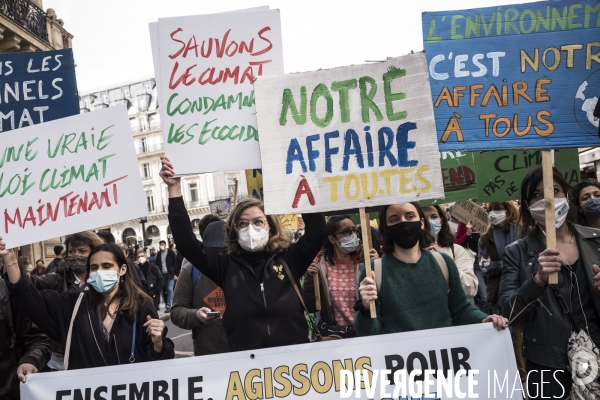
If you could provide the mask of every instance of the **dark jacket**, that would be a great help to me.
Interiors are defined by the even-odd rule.
[[[69,369],[78,369],[100,367],[111,365],[128,364],[132,345],[133,321],[123,311],[118,311],[111,330],[110,343],[105,342],[98,309],[89,310],[89,291],[85,291],[84,297],[78,310],[73,326],[69,365]],[[59,295],[56,291],[50,290],[38,291],[23,274],[17,283],[8,285],[11,301],[45,333],[54,340],[65,345],[70,322],[79,293],[67,292]],[[150,337],[143,326],[148,315],[157,320],[157,314],[152,303],[148,300],[139,310],[136,317],[135,363],[174,358],[174,346],[172,341],[164,337],[162,353],[156,353]]]
[[[19,365],[29,363],[33,365],[40,371],[44,368],[50,357],[50,345],[47,337],[9,301],[8,290],[4,280],[0,277],[0,400],[15,400],[20,398],[19,383],[16,372]]]
[[[147,293],[152,297],[153,297],[159,294],[162,288],[164,283],[164,279],[158,268],[155,263],[151,263],[147,261],[145,264],[140,265],[142,275],[145,279],[147,285],[148,291]]]
[[[170,249],[167,249],[167,255],[166,260],[167,268],[168,280],[173,280],[174,278],[176,259],[176,255],[174,251]],[[159,251],[156,256],[156,264],[162,274],[162,254],[161,256],[162,251]]]
[[[148,293],[148,289],[147,284],[145,277],[140,268],[139,265],[135,264],[133,261],[128,258],[126,258],[126,260],[128,264],[128,270],[131,271],[132,275],[133,276],[136,283],[145,293]]]
[[[206,324],[201,323],[196,316],[196,312],[199,308],[207,307],[224,315],[226,308],[223,290],[205,276],[200,274],[194,287],[192,280],[192,272],[194,267],[188,262],[182,267],[173,296],[173,303],[170,313],[172,323],[179,328],[192,330],[194,352],[196,356],[228,352],[229,346],[222,320]]]
[[[514,323],[523,322],[523,352],[525,357],[532,362],[552,368],[563,369],[568,366],[567,351],[568,339],[571,333],[571,325],[551,288],[538,285],[533,278],[539,267],[538,256],[546,247],[539,232],[537,228],[528,235],[530,245],[522,239],[506,247],[504,255],[504,267],[500,287],[499,306],[501,314],[507,318],[516,318]],[[594,287],[592,264],[598,264],[600,253],[600,230],[575,225],[575,236],[579,251],[579,266],[585,268],[586,282],[579,282],[579,285],[587,285],[595,310],[600,313],[600,297]],[[559,289],[570,304],[571,276],[564,267],[559,273]]]
[[[249,263],[241,257],[231,254],[221,255],[196,239],[182,198],[169,198],[169,221],[178,250],[202,273],[223,289],[228,311],[222,316],[231,349],[237,351],[297,344],[308,342],[308,327],[300,300],[289,279],[299,281],[320,249],[326,237],[325,218],[320,214],[307,214],[303,215],[306,228],[304,237],[281,253],[270,255],[260,276],[255,275],[254,271]],[[282,264],[285,260],[293,276],[288,276]]]
[[[56,257],[47,267],[46,273],[48,274],[52,272],[56,272],[58,269],[66,267],[66,265],[64,259]]]

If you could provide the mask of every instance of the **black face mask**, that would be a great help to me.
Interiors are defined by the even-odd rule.
[[[422,232],[421,220],[417,221],[408,221],[399,223],[394,225],[388,226],[386,234],[395,244],[404,249],[411,249],[419,242]]]

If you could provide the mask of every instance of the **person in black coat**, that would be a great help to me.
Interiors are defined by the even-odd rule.
[[[196,239],[181,194],[180,178],[172,178],[175,174],[174,168],[167,157],[161,157],[162,165],[160,175],[167,185],[169,192],[169,221],[177,248],[193,266],[223,289],[227,306],[223,322],[231,350],[238,351],[297,344],[309,342],[309,332],[303,306],[294,286],[299,287],[299,279],[306,271],[320,249],[326,237],[325,218],[320,214],[304,214],[305,234],[292,246],[278,216],[265,215],[262,202],[252,198],[240,201],[229,216],[226,235],[229,254],[220,254]],[[199,320],[204,323],[211,318],[200,310]]]
[[[9,301],[9,296],[5,281],[0,277],[0,399],[18,400],[20,396],[19,381],[25,382],[26,376],[42,370],[50,357],[50,345],[47,337]]]
[[[172,303],[174,286],[174,282],[176,262],[176,255],[174,251],[166,246],[166,242],[162,239],[159,243],[160,250],[156,257],[156,264],[163,276],[164,282],[162,293],[165,304],[165,312],[169,313]]]
[[[122,251],[116,244],[103,244],[94,248],[87,259],[86,281],[89,289],[79,293],[67,292],[60,295],[56,292],[48,290],[38,291],[18,268],[12,251],[6,249],[5,244],[0,237],[0,255],[3,259],[9,282],[8,287],[11,301],[45,333],[51,338],[64,345],[66,352],[70,352],[70,356],[65,355],[65,369],[79,369],[167,359],[174,359],[174,343],[166,337],[167,329],[154,310],[151,299],[135,283],[129,271]],[[72,325],[72,340],[69,348],[66,347],[68,332]],[[75,312],[75,319],[71,326],[71,319]]]
[[[153,302],[156,310],[158,310],[160,301],[160,293],[164,284],[164,279],[160,271],[155,263],[150,263],[147,258],[144,250],[139,250],[137,256],[138,256],[137,261],[142,273],[147,283],[148,295],[153,298]]]

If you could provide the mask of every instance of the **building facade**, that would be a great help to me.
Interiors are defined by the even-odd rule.
[[[130,121],[132,138],[135,148],[149,216],[143,225],[138,218],[100,228],[110,230],[118,243],[126,243],[131,246],[143,243],[144,239],[151,241],[150,246],[157,248],[161,239],[173,244],[168,218],[168,190],[159,175],[160,165],[160,157],[165,154],[164,150],[156,85],[154,78],[135,83],[82,95],[80,95],[80,109],[82,113],[113,106],[124,105],[127,109]],[[231,171],[200,174],[182,177],[182,185],[183,197],[195,229],[201,217],[211,212],[209,203],[218,200],[234,201],[236,179],[238,184],[238,199],[248,197],[245,171]]]
[[[64,21],[58,18],[56,13],[53,9],[43,10],[42,0],[9,0],[0,2],[0,53],[46,51],[72,48],[72,41],[73,37],[64,27]],[[43,259],[46,263],[54,259],[53,247],[61,242],[61,238],[57,238],[20,247],[18,252],[20,256],[28,256],[33,263],[38,259]]]

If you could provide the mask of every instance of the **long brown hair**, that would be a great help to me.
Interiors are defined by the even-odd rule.
[[[245,210],[252,207],[258,207],[264,214],[264,204],[260,200],[253,198],[248,198],[240,201],[229,216],[226,227],[226,233],[228,249],[231,254],[238,255],[241,253],[242,249],[238,242],[238,233],[236,224]],[[290,246],[290,237],[286,233],[280,220],[277,216],[265,215],[269,226],[269,239],[266,246],[266,250],[271,254],[276,254],[284,251]]]
[[[382,245],[382,253],[393,253],[394,249],[394,243],[390,237],[386,234],[387,228],[386,214],[390,205],[385,205],[380,207],[379,212],[379,226],[380,238]],[[418,202],[410,202],[416,209],[420,219],[424,226],[419,239],[419,248],[426,248],[436,240],[431,233],[429,223],[425,217],[424,211]]]
[[[135,319],[136,315],[145,302],[152,302],[152,299],[145,293],[140,288],[135,282],[132,276],[133,271],[128,270],[120,279],[115,297],[120,298],[120,303],[119,310],[126,312],[131,320]],[[100,251],[104,251],[112,254],[114,260],[119,267],[124,266],[129,266],[121,248],[115,244],[102,244],[93,248],[89,255],[87,263],[86,282],[90,273],[90,261],[92,256]],[[92,310],[99,306],[102,319],[106,318],[108,311],[108,307],[104,303],[104,295],[91,288],[89,289],[90,299],[88,310]]]

